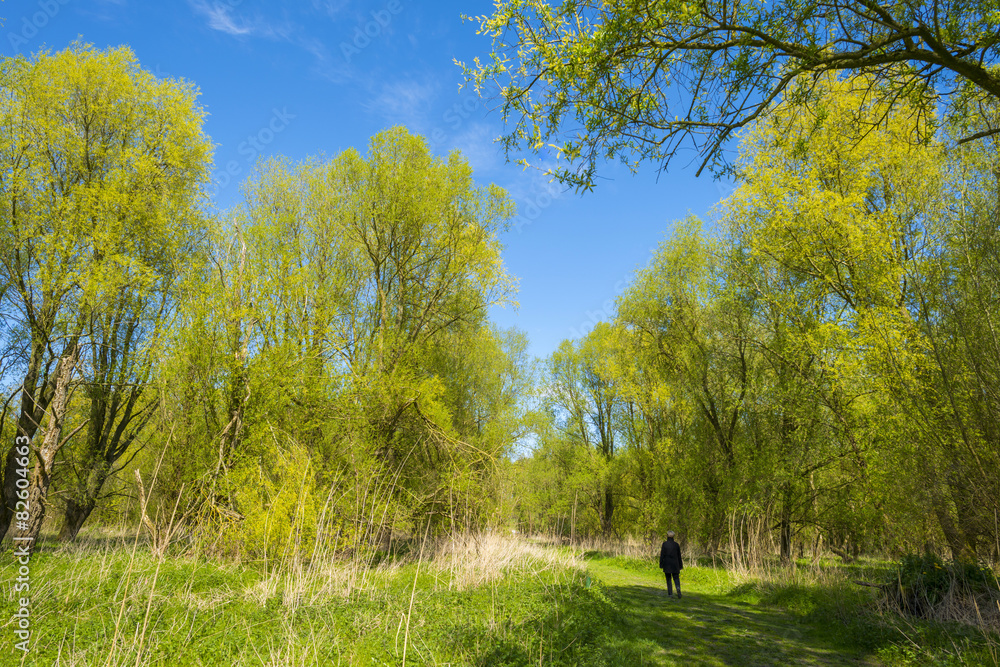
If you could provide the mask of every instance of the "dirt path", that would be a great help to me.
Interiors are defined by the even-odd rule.
[[[683,598],[667,597],[663,578],[620,569],[607,564],[592,562],[587,565],[590,573],[605,585],[609,594],[634,616],[631,620],[635,630],[630,648],[657,665],[805,665],[809,666],[856,665],[873,665],[878,664],[842,645],[836,645],[822,629],[803,624],[801,620],[782,610],[766,608],[734,600],[729,596],[713,592],[696,577],[682,575]]]

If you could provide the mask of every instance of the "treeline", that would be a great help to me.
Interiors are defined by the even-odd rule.
[[[783,558],[829,549],[849,559],[863,552],[943,550],[957,558],[1000,558],[1000,177],[996,135],[968,144],[954,140],[996,126],[995,110],[946,125],[888,91],[876,77],[828,75],[801,77],[780,105],[743,136],[734,171],[738,185],[708,226],[696,219],[682,221],[618,301],[616,316],[578,340],[564,342],[548,361],[540,396],[545,410],[534,455],[518,462],[519,522],[527,530],[546,530],[568,535],[651,536],[671,528],[710,551],[742,549],[755,542],[777,545]]]
[[[258,165],[232,210],[213,211],[208,194],[211,147],[193,86],[147,73],[128,49],[99,50],[76,43],[64,52],[3,60],[0,70],[0,300],[5,401],[0,423],[5,450],[0,536],[37,538],[45,521],[68,541],[94,516],[143,524],[158,546],[184,534],[223,553],[275,557],[387,547],[393,535],[506,527],[571,536],[650,537],[671,528],[712,552],[774,542],[785,560],[803,550],[856,554],[946,548],[955,558],[1000,557],[1000,182],[994,109],[942,121],[869,77],[828,74],[797,79],[784,100],[743,136],[734,171],[739,186],[710,223],[684,220],[619,300],[615,318],[559,348],[537,373],[522,333],[497,329],[485,316],[489,307],[511,301],[515,284],[503,267],[498,236],[515,209],[502,189],[478,186],[462,156],[434,157],[423,140],[397,128],[374,136],[365,155],[350,149],[331,159],[295,163],[279,158]],[[510,462],[526,441],[536,444],[530,456]]]
[[[145,523],[153,538],[196,535],[221,552],[281,557],[323,549],[349,550],[386,544],[394,531],[472,528],[496,521],[510,495],[499,493],[506,455],[520,436],[530,368],[523,334],[498,329],[485,318],[489,306],[510,302],[515,284],[502,265],[498,236],[515,207],[502,189],[476,185],[469,164],[456,152],[444,160],[431,155],[425,142],[397,127],[373,137],[366,156],[350,149],[330,160],[265,162],[243,185],[241,202],[227,212],[214,212],[208,198],[211,147],[193,86],[143,71],[128,48],[102,50],[76,43],[62,53],[3,59],[0,114],[0,297],[5,395],[1,440],[6,444],[0,536],[37,539],[46,518],[63,539],[73,539],[93,515]]]

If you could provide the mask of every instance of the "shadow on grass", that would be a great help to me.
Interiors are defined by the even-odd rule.
[[[816,613],[796,614],[780,605],[758,604],[758,600],[739,599],[754,587],[714,587],[700,568],[691,573],[686,581],[682,573],[683,598],[667,597],[665,587],[648,572],[624,572],[610,564],[594,563],[589,568],[603,583],[608,596],[628,617],[628,630],[620,640],[639,654],[649,656],[648,664],[741,665],[846,665],[875,664],[872,658],[876,648],[888,638],[870,636],[868,624],[850,619],[843,620],[826,608]]]
[[[458,620],[449,631],[462,645],[474,647],[472,664],[492,667],[537,664],[591,666],[715,665],[730,666],[776,665],[873,665],[869,646],[858,642],[851,627],[832,628],[815,621],[808,622],[785,610],[740,600],[730,593],[707,594],[697,581],[686,587],[683,599],[669,598],[663,588],[651,584],[649,576],[626,571],[611,563],[593,563],[594,585],[591,589],[576,588],[573,594],[537,615],[533,615],[510,627],[472,627]]]
[[[859,664],[865,656],[856,654],[856,649],[828,636],[818,636],[789,615],[779,610],[762,608],[745,602],[721,601],[718,597],[689,592],[680,599],[668,597],[662,589],[637,584],[611,587],[608,593],[631,608],[634,614],[635,641],[648,647],[656,646],[663,662],[682,661],[695,664],[760,665]]]

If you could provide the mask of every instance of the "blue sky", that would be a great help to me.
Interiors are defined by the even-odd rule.
[[[474,167],[477,179],[505,187],[518,205],[519,215],[502,238],[507,269],[519,279],[518,308],[494,309],[490,317],[503,327],[516,326],[528,333],[535,356],[547,356],[564,338],[575,337],[612,314],[614,299],[627,285],[633,272],[647,263],[655,246],[668,234],[673,222],[691,213],[704,217],[730,187],[679,163],[665,174],[649,168],[634,176],[616,164],[607,167],[595,192],[579,195],[555,186],[538,172],[507,163],[493,140],[504,131],[495,101],[480,100],[467,90],[460,92],[461,72],[453,61],[487,55],[492,44],[460,16],[490,14],[491,0],[377,0],[373,1],[305,0],[280,2],[252,0],[5,0],[0,6],[3,55],[32,54],[44,47],[59,51],[77,38],[100,47],[129,45],[143,67],[159,75],[183,78],[198,86],[207,113],[206,130],[215,144],[216,204],[223,209],[235,203],[241,182],[258,158],[276,153],[298,160],[317,155],[333,156],[352,145],[364,153],[369,137],[390,126],[403,125],[427,138],[433,151],[442,155],[459,148]]]

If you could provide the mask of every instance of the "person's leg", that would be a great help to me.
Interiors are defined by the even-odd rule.
[[[673,573],[672,575],[674,583],[675,583],[677,591],[677,597],[681,599],[681,590],[679,578],[679,573]]]
[[[672,574],[664,570],[665,574],[668,593],[668,596],[672,596],[672,578],[671,580]]]

